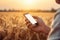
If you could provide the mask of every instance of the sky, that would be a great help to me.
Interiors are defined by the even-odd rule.
[[[22,10],[31,10],[29,9],[38,10],[51,10],[52,8],[56,9],[60,8],[60,5],[55,2],[55,0],[0,0],[0,9],[3,9],[1,10],[5,9],[9,10],[7,9],[15,9],[19,10],[17,9]]]

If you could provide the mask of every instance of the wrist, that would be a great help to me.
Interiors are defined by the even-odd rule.
[[[47,36],[48,35],[51,29],[51,28],[45,25],[45,29],[44,32]]]

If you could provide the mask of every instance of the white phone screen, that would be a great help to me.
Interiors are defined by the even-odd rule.
[[[25,17],[33,24],[37,23],[35,19],[29,14],[25,14]]]

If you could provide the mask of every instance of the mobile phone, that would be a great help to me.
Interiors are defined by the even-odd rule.
[[[37,21],[28,13],[27,13],[23,15],[25,15],[25,16],[31,23],[35,25],[36,23],[37,25]]]

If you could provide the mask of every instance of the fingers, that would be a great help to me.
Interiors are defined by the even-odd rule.
[[[33,16],[33,18],[37,19],[41,19],[39,17]]]
[[[29,23],[31,22],[26,19],[25,22],[26,20],[26,24],[28,28],[32,28],[36,26],[31,23]]]
[[[42,19],[38,17],[34,16],[33,16],[36,20],[38,22],[42,21]]]
[[[28,28],[31,28],[32,24],[30,23],[31,22],[26,19],[25,22],[26,20],[26,24]]]
[[[31,29],[35,27],[36,26],[30,23],[29,23],[27,24],[26,24],[28,28],[30,28]]]
[[[29,26],[28,27],[29,29],[32,24],[30,23],[29,23],[25,25]]]
[[[42,21],[42,19],[38,17],[34,16],[33,16],[36,20],[41,21]]]
[[[33,16],[36,20],[38,24],[44,24],[44,21],[42,20],[43,19],[35,16]]]
[[[26,23],[27,24],[31,22],[27,20],[26,21],[25,19]]]
[[[26,20],[26,25],[30,23],[31,22],[26,19],[25,22]]]

